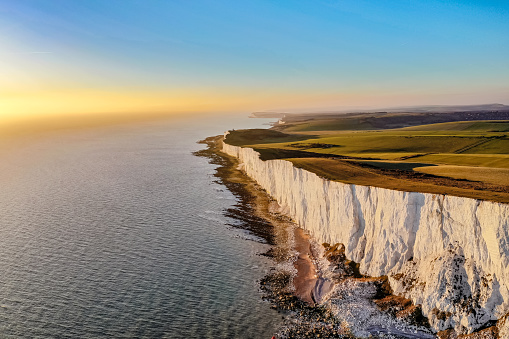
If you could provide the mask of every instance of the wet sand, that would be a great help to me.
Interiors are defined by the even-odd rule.
[[[318,279],[316,267],[312,260],[313,255],[311,250],[310,237],[300,228],[296,228],[294,232],[295,238],[295,249],[298,253],[297,259],[294,265],[297,270],[297,273],[294,278],[293,282],[295,289],[295,295],[311,305],[315,304],[314,292]]]

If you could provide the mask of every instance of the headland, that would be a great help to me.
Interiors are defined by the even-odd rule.
[[[239,159],[243,170],[260,184],[279,204],[281,213],[289,216],[299,225],[311,233],[315,241],[325,243],[318,257],[327,258],[334,271],[351,272],[339,279],[328,277],[336,285],[333,296],[327,301],[331,309],[341,310],[345,299],[352,298],[351,290],[366,295],[381,310],[394,314],[406,314],[425,323],[442,338],[477,335],[502,338],[506,333],[507,286],[505,269],[508,250],[504,244],[507,239],[507,186],[504,181],[508,158],[506,145],[509,120],[499,120],[509,113],[483,114],[483,120],[441,122],[437,124],[426,120],[426,124],[394,128],[333,130],[331,121],[309,119],[289,124],[284,120],[271,130],[229,131],[223,150]],[[419,167],[439,167],[431,177],[417,175]],[[373,126],[372,119],[382,119],[375,115],[352,118]],[[389,114],[389,121],[400,119],[399,114]],[[446,170],[458,177],[437,175]],[[479,180],[462,178],[470,172]],[[418,316],[421,303],[425,321]],[[342,117],[336,123],[344,127],[345,121]],[[377,333],[382,333],[384,329],[372,326]],[[425,330],[415,337],[429,336]],[[398,335],[406,337],[405,330]],[[337,287],[346,284],[348,289]]]

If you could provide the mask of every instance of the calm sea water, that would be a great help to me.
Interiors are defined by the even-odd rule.
[[[208,164],[206,159],[193,156],[192,152],[203,147],[195,142],[205,137],[218,134],[229,128],[258,127],[265,121],[243,118],[184,120],[183,119],[55,133],[0,152],[0,338],[270,338],[281,323],[281,317],[260,299],[257,282],[270,267],[270,261],[257,254],[267,250],[266,245],[253,240],[251,235],[226,225],[235,222],[223,216],[223,210],[235,204],[235,197],[222,186],[214,182],[214,165]]]

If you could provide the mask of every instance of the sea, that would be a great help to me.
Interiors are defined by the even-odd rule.
[[[258,281],[271,269],[272,261],[261,254],[269,249],[262,239],[234,225],[236,221],[223,213],[237,203],[236,197],[215,179],[214,174],[216,166],[192,153],[206,147],[197,141],[233,128],[269,127],[267,119],[249,119],[245,114],[233,115],[171,118],[164,120],[122,124],[83,129],[64,130],[35,136],[0,149],[0,338],[270,338],[282,324],[283,318],[263,300]]]

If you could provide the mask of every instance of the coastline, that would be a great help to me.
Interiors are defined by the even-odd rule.
[[[261,254],[273,258],[275,266],[272,271],[260,280],[260,288],[264,297],[283,317],[285,325],[275,334],[274,338],[352,338],[370,336],[390,336],[396,338],[431,338],[452,339],[458,336],[452,331],[443,331],[435,334],[431,331],[428,319],[424,317],[420,306],[412,304],[411,300],[393,294],[389,285],[387,276],[376,277],[363,275],[358,271],[359,264],[346,258],[345,247],[341,244],[320,244],[281,211],[279,205],[272,197],[241,169],[238,158],[222,152],[222,136],[209,137],[201,142],[208,145],[207,150],[199,151],[197,155],[209,157],[211,162],[221,165],[214,176],[240,199],[235,208],[226,211],[226,215],[242,222],[241,228],[247,229],[263,239],[272,247],[268,252]],[[468,338],[488,334],[487,338],[497,338],[497,330],[495,326],[461,337]]]
[[[272,271],[260,280],[260,288],[264,299],[271,303],[273,308],[283,315],[286,324],[273,337],[278,338],[355,338],[358,326],[369,317],[383,319],[382,324],[377,324],[361,331],[360,336],[392,335],[396,338],[434,338],[429,332],[427,321],[422,319],[420,308],[413,305],[406,299],[393,296],[386,283],[388,277],[369,277],[358,274],[357,264],[346,259],[342,245],[318,244],[306,231],[299,227],[287,216],[281,213],[279,204],[252,179],[240,169],[238,159],[222,152],[222,135],[208,138],[200,142],[209,145],[206,150],[200,151],[195,155],[208,157],[214,163],[219,165],[215,175],[240,201],[234,208],[226,210],[226,215],[242,222],[241,228],[247,229],[263,239],[272,247],[268,252],[261,254],[273,258],[275,266]],[[410,325],[411,331],[398,329]],[[355,311],[360,305],[367,310]],[[346,317],[337,317],[344,312],[348,313]]]
[[[507,273],[503,268],[506,261],[506,229],[509,206],[503,204],[444,195],[434,195],[416,192],[403,192],[371,186],[360,186],[327,180],[301,168],[297,168],[285,160],[265,160],[253,148],[230,145],[227,139],[223,146],[223,151],[239,159],[243,170],[269,192],[281,205],[284,212],[309,232],[318,243],[328,243],[326,247],[341,245],[345,258],[356,262],[357,271],[368,277],[388,278],[393,294],[407,298],[420,307],[435,334],[453,328],[456,335],[471,335],[497,322],[494,330],[500,332],[501,337],[506,337],[509,332],[506,322],[505,300],[507,293]],[[362,336],[374,326],[390,329],[380,318],[378,322],[372,317],[355,316],[353,318],[358,335]],[[487,283],[478,284],[481,279]]]
[[[298,228],[292,220],[279,212],[279,205],[257,183],[238,168],[239,163],[237,159],[221,151],[223,135],[207,138],[199,142],[208,145],[207,149],[195,153],[195,155],[209,158],[211,163],[219,165],[214,174],[219,182],[223,184],[240,200],[235,207],[226,211],[227,216],[241,221],[241,227],[250,231],[255,235],[265,240],[272,247],[268,252],[261,254],[274,259],[274,269],[260,281],[260,289],[263,294],[263,299],[271,303],[271,307],[287,317],[286,323],[280,331],[274,334],[274,338],[337,338],[345,334],[328,308],[315,302],[316,288],[320,279],[319,270],[315,262],[312,239],[302,228]]]
[[[274,246],[270,253],[264,254],[274,258],[278,262],[286,262],[291,256],[296,270],[294,282],[296,291],[307,302],[314,304],[312,292],[318,279],[316,266],[313,261],[314,257],[310,236],[287,217],[280,213],[278,205],[257,183],[238,168],[238,160],[222,152],[218,137],[205,139],[209,147],[209,151],[226,161],[216,175],[223,184],[227,184],[229,189],[234,189],[234,194],[243,198],[238,207],[242,207],[242,212],[250,212],[261,225],[255,234],[265,239],[270,245]],[[246,221],[247,216],[228,209],[228,216]],[[262,226],[268,228],[273,234],[261,231]]]
[[[216,175],[223,184],[227,184],[229,189],[234,189],[234,194],[241,197],[242,212],[251,213],[259,223],[258,232],[254,232],[257,236],[261,236],[268,243],[273,246],[269,253],[263,254],[271,257],[278,263],[292,262],[295,269],[293,283],[296,295],[301,299],[311,305],[315,305],[313,291],[318,279],[317,268],[313,261],[314,258],[310,236],[301,228],[297,227],[290,219],[278,212],[279,206],[261,187],[238,168],[238,160],[220,151],[220,139],[214,137],[207,140],[210,152],[223,158],[226,162]],[[233,218],[246,221],[247,216],[237,211],[228,210],[227,215]],[[268,229],[262,231],[262,227]],[[252,223],[253,219],[248,221]]]
[[[260,280],[260,288],[264,299],[272,304],[271,308],[277,310],[285,319],[283,327],[273,337],[278,338],[352,338],[370,336],[388,336],[398,338],[415,338],[428,339],[437,337],[430,330],[427,319],[423,316],[420,307],[412,304],[410,300],[393,295],[385,276],[373,277],[362,275],[358,270],[358,263],[346,259],[344,246],[340,244],[320,244],[281,211],[279,204],[260,186],[242,170],[238,158],[227,154],[222,151],[223,136],[214,136],[199,142],[209,146],[204,150],[196,152],[195,155],[209,158],[211,163],[219,165],[214,174],[220,183],[226,186],[239,200],[235,207],[227,210],[226,215],[240,221],[241,225],[230,225],[248,230],[271,245],[271,249],[262,255],[268,256],[274,260],[274,269]],[[453,336],[439,334],[440,338],[452,339]],[[370,318],[376,319],[371,323]]]

